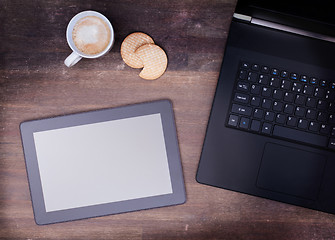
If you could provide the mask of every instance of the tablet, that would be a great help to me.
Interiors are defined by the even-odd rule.
[[[34,213],[36,223],[40,225],[126,212],[144,209],[180,204],[186,201],[184,182],[172,105],[168,99],[152,102],[107,109],[23,122],[20,126],[23,147]]]

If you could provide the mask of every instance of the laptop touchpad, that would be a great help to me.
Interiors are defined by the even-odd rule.
[[[262,161],[259,172],[257,182],[257,186],[261,188],[273,191],[308,199],[315,200],[317,197],[319,192],[319,188],[321,184],[326,161],[326,157],[322,155],[276,144],[271,143],[267,143],[264,149]]]

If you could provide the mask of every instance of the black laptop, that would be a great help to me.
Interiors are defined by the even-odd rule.
[[[282,0],[274,1],[240,0],[237,5],[231,25],[221,70],[211,112],[196,179],[200,183],[262,197],[335,214],[335,15],[332,9],[332,1],[296,1]]]

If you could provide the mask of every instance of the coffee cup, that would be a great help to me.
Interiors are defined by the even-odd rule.
[[[74,16],[69,23],[67,27],[66,34],[67,41],[69,46],[73,52],[65,59],[64,64],[69,67],[74,65],[83,58],[89,58],[89,59],[101,57],[110,51],[114,43],[114,31],[112,26],[109,20],[103,15],[95,11],[83,11]]]

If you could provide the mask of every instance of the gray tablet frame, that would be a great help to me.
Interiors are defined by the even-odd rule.
[[[186,197],[184,181],[174,117],[172,104],[170,100],[161,100],[157,101],[137,104],[114,108],[99,110],[49,118],[22,122],[20,126],[22,142],[29,184],[35,220],[36,224],[41,225],[81,219],[108,215],[153,208],[181,204],[185,203]],[[161,117],[168,162],[173,193],[162,195],[109,203],[75,208],[50,212],[46,212],[44,200],[33,134],[35,132],[50,130],[115,120],[160,113]]]

